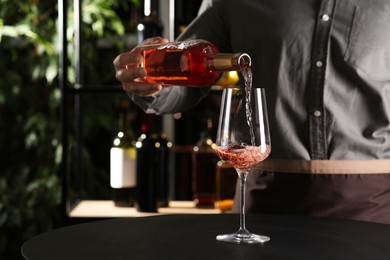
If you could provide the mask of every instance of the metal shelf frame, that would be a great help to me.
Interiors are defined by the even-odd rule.
[[[82,0],[75,0],[71,1],[65,0],[58,0],[58,19],[59,45],[59,87],[61,92],[60,111],[61,142],[62,148],[61,163],[59,173],[62,183],[62,198],[61,205],[63,217],[68,220],[71,211],[74,207],[70,199],[70,194],[69,190],[71,169],[70,168],[71,158],[69,149],[70,147],[69,133],[72,126],[69,117],[69,105],[72,98],[73,98],[75,114],[74,123],[75,140],[76,146],[74,160],[74,168],[77,173],[81,173],[83,169],[82,153],[83,149],[83,111],[82,96],[86,94],[124,94],[120,85],[116,86],[85,86],[82,68],[82,14]],[[75,40],[74,44],[76,56],[75,71],[76,78],[75,83],[71,87],[68,81],[68,69],[69,65],[68,56],[68,48],[67,33],[68,25],[67,21],[68,13],[68,8],[72,1],[73,5],[74,13],[74,26]],[[173,40],[174,34],[174,16],[175,0],[159,0],[161,8],[158,15],[163,18],[162,22],[165,28],[164,37]],[[164,128],[168,128],[167,135],[173,139],[173,120],[164,120]]]

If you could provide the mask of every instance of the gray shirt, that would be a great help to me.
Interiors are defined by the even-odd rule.
[[[374,159],[390,159],[390,0],[296,0],[292,1],[280,0],[210,0],[203,3],[199,15],[179,38],[181,40],[192,38],[205,39],[215,44],[221,52],[246,52],[252,57],[253,86],[266,89],[272,144],[272,151],[270,158],[295,159],[330,159],[335,160]],[[153,97],[144,98],[132,97],[143,108],[149,112],[158,113],[171,113],[192,107],[202,98],[208,94],[209,88],[172,87],[165,90]]]

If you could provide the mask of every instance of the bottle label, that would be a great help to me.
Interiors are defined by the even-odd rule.
[[[124,148],[113,147],[110,151],[110,186],[113,188],[127,188],[136,186],[136,148],[128,148],[124,149]]]

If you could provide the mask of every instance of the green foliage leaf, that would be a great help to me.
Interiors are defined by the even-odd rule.
[[[59,115],[61,96],[58,82],[59,72],[59,53],[60,49],[57,24],[57,0],[34,0],[28,1],[0,0],[0,69],[1,73],[0,82],[0,141],[1,145],[0,156],[0,259],[15,259],[20,256],[20,245],[31,237],[55,227],[60,221],[61,181],[58,175],[63,151],[60,141],[60,124]],[[119,9],[128,10],[129,6],[140,1],[128,0],[84,0],[83,5],[83,43],[82,48],[83,62],[82,67],[84,74],[85,84],[110,85],[117,84],[114,78],[112,63],[115,54],[119,52],[122,37],[126,31],[125,24],[115,11]],[[93,133],[87,137],[86,142],[97,143],[88,137],[96,137],[101,132],[107,135],[117,120],[110,114],[102,114],[101,111],[109,111],[115,101],[104,98],[92,99],[86,107],[85,133]],[[85,149],[82,156],[85,161],[85,169],[88,173],[86,177],[90,183],[86,192],[93,190],[104,194],[105,189],[98,181],[106,182],[107,173],[98,167],[90,151]],[[76,77],[75,71],[74,24],[72,5],[69,5],[68,27],[66,32],[68,43],[68,87],[75,83]],[[111,49],[99,50],[98,41],[103,37],[109,39],[112,43]],[[74,116],[73,99],[69,103],[69,114]],[[73,144],[73,130],[69,129],[69,141]]]

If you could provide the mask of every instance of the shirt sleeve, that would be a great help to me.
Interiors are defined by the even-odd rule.
[[[198,104],[201,100],[209,94],[211,87],[207,87],[199,88],[190,87],[172,86],[164,89],[156,95],[147,97],[141,97],[128,92],[128,94],[133,101],[142,109],[147,113],[151,113],[160,115],[165,114],[174,113],[184,111],[193,107]]]

